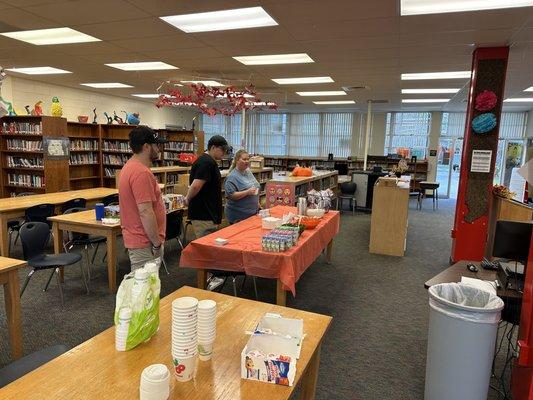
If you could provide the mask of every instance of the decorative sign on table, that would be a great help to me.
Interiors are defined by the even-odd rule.
[[[69,158],[69,141],[68,137],[43,137],[44,157],[48,159],[55,159],[57,160],[62,159]]]
[[[492,156],[492,150],[473,150],[471,160],[471,172],[489,173],[490,171]]]

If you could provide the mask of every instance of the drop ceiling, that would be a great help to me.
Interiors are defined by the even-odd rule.
[[[301,110],[365,110],[369,99],[388,100],[386,104],[374,104],[374,110],[433,110],[464,111],[468,81],[464,79],[416,81],[400,81],[400,73],[455,71],[470,70],[472,52],[476,46],[512,46],[506,85],[506,97],[531,97],[521,91],[533,85],[533,7],[458,13],[399,17],[399,0],[269,0],[252,2],[245,0],[150,1],[142,0],[55,0],[0,0],[0,32],[61,27],[66,26],[99,38],[102,42],[48,46],[35,46],[0,36],[0,63],[4,68],[49,66],[74,72],[64,75],[28,76],[13,74],[29,79],[77,88],[84,82],[121,82],[134,87],[125,89],[83,89],[131,98],[132,93],[154,93],[163,80],[177,80],[213,79],[236,84],[255,83],[265,101],[276,101],[282,109]],[[279,26],[238,30],[186,34],[160,20],[159,16],[246,7],[260,5],[278,22]],[[305,64],[245,66],[231,57],[283,53],[306,53],[316,62]],[[443,104],[402,104],[402,98],[434,98],[442,95],[400,94],[405,88],[463,88],[458,93],[449,95],[450,102]],[[344,86],[366,86],[370,88],[350,92],[338,100],[356,100],[354,105],[327,106],[313,105],[314,101],[333,100],[332,97],[300,97],[295,92],[340,90]],[[160,61],[179,67],[175,70],[128,72],[108,67],[105,63]],[[277,85],[272,78],[331,76],[335,83],[304,85]],[[507,110],[533,110],[533,103],[513,103],[504,105]],[[287,106],[285,102],[300,102],[304,104]]]

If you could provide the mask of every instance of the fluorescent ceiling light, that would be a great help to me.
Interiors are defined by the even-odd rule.
[[[353,100],[345,100],[343,101],[313,101],[314,104],[321,105],[332,105],[349,104],[355,104],[355,101]]]
[[[187,33],[214,31],[251,28],[257,27],[274,26],[279,24],[261,7],[251,7],[247,8],[243,8],[209,12],[198,13],[168,16],[159,18],[164,21]]]
[[[402,89],[401,92],[403,94],[451,94],[459,92],[461,90],[458,88],[444,88],[440,89],[436,88],[438,89]]]
[[[274,102],[246,102],[245,104],[249,106],[274,106],[277,104]]]
[[[55,68],[53,67],[45,66],[43,67],[39,67],[17,68],[9,68],[5,70],[9,71],[24,74],[33,75],[37,75],[60,74],[68,74],[73,72],[65,70]]]
[[[191,84],[203,84],[204,86],[217,87],[226,86],[221,83],[216,81],[210,80],[192,80],[190,81],[181,81],[182,83]]]
[[[434,98],[432,99],[402,99],[402,103],[445,103],[449,102],[450,99],[440,98]]]
[[[452,71],[450,72],[442,72],[420,73],[407,73],[401,74],[401,80],[420,80],[441,79],[461,79],[465,78],[468,79],[471,75],[471,71]]]
[[[152,99],[158,98],[162,95],[165,97],[171,97],[167,94],[159,94],[156,93],[152,94],[133,94],[131,95],[137,97],[141,98]]]
[[[509,99],[505,99],[504,102],[533,102],[533,98],[507,98]]]
[[[238,56],[232,57],[236,60],[246,65],[265,65],[286,64],[313,63],[314,61],[308,54],[304,53],[300,53],[296,54],[287,54],[269,55],[247,56]]]
[[[335,81],[330,77],[328,76],[326,77],[314,77],[292,78],[282,78],[272,79],[274,82],[282,85],[285,84],[302,84],[325,83],[331,83]]]
[[[533,92],[533,86],[531,87],[530,87],[524,90],[524,92]]]
[[[140,62],[122,63],[118,63],[104,64],[107,66],[114,68],[120,69],[126,71],[138,71],[161,70],[167,70],[178,69],[178,67],[159,61],[154,61],[152,62]]]
[[[485,10],[522,7],[533,6],[533,0],[401,0],[401,15],[411,15],[430,14],[458,12]]]
[[[301,96],[333,96],[346,95],[346,92],[342,91],[308,91],[304,92],[297,92],[295,93]]]
[[[108,83],[82,83],[81,85],[90,87],[95,88],[130,88],[134,86],[116,82],[110,82]]]
[[[21,31],[1,33],[0,34],[4,36],[36,45],[54,45],[58,44],[81,43],[100,41],[100,39],[94,37],[72,29],[70,28],[65,27],[61,28],[57,28],[36,30]]]

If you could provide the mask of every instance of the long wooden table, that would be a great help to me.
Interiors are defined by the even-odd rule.
[[[171,377],[170,399],[204,400],[208,399],[227,400],[285,400],[289,398],[297,385],[301,383],[301,399],[312,400],[315,396],[321,345],[332,320],[331,317],[215,293],[184,286],[160,301],[160,329],[149,341],[130,351],[120,353],[115,350],[114,337],[115,331],[114,326],[94,337],[0,390],[0,396],[3,400],[46,399],[137,399],[139,395],[139,381],[142,370],[149,365],[159,363],[165,364],[172,373],[171,348],[171,301],[181,296],[193,296],[199,299],[211,299],[217,302],[217,333],[212,360],[205,362],[199,361],[196,379],[182,384]],[[302,318],[305,336],[297,366],[295,385],[291,387],[241,379],[240,355],[249,337],[244,332],[253,330],[263,315],[268,312],[280,314],[287,318]]]
[[[21,308],[20,303],[20,296],[19,283],[17,271],[28,264],[25,261],[3,257],[0,257],[0,283],[4,288],[4,293],[5,305],[11,350],[13,359],[19,359],[22,355],[22,343],[21,320],[20,312]]]
[[[116,259],[117,251],[116,238],[121,232],[121,228],[120,223],[114,224],[104,224],[100,221],[96,221],[95,210],[88,210],[75,213],[55,216],[47,218],[53,223],[52,228],[54,239],[54,249],[56,254],[63,252],[62,243],[62,231],[66,231],[90,234],[98,236],[105,236],[107,240],[107,261],[108,273],[109,291],[113,294],[116,290]]]
[[[47,203],[56,205],[58,208],[64,203],[69,200],[77,198],[86,198],[88,206],[94,204],[106,196],[118,193],[117,189],[113,189],[100,187],[100,188],[87,189],[43,194],[21,197],[4,198],[0,200],[0,255],[5,257],[9,256],[9,241],[7,221],[10,220],[24,217],[26,208],[40,204]]]

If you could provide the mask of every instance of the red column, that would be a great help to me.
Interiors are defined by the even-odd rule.
[[[482,260],[487,236],[487,228],[492,186],[497,148],[509,48],[505,47],[495,47],[493,48],[479,48],[474,51],[472,65],[472,76],[469,93],[464,139],[454,226],[452,233],[452,249],[451,260],[455,262],[461,260]],[[486,161],[490,155],[490,163]]]

